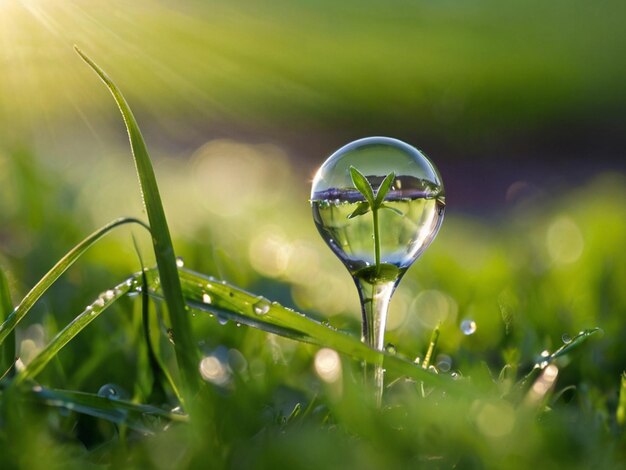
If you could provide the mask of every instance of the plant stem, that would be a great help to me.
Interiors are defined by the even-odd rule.
[[[379,233],[378,212],[378,208],[372,208],[373,219],[374,241],[375,254],[376,274],[377,276],[380,275],[380,240]]]

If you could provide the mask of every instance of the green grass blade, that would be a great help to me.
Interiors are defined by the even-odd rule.
[[[1,379],[12,366],[15,360],[15,338],[14,333],[11,333],[7,339],[0,346],[0,377]],[[4,322],[13,310],[13,306],[10,297],[7,279],[2,269],[0,269],[0,322]]]
[[[372,349],[355,337],[336,330],[304,315],[284,307],[279,304],[187,269],[180,267],[180,277],[185,298],[191,308],[210,312],[227,319],[292,339],[334,349],[339,352],[370,363],[380,363],[380,357],[384,357],[385,368],[396,373],[408,376],[430,385],[447,385],[452,389],[454,382],[443,376],[434,374],[401,357]],[[147,272],[151,287],[157,296],[161,296],[160,288],[154,281],[156,274],[153,269]]]
[[[154,172],[145,143],[135,118],[128,104],[119,89],[103,70],[75,46],[76,51],[82,58],[97,74],[105,84],[113,96],[122,114],[128,134],[142,193],[143,199],[151,228],[154,250],[165,300],[170,313],[176,355],[184,386],[190,393],[197,389],[200,380],[197,370],[197,351],[193,340],[190,320],[185,308],[180,281],[178,277],[175,255]]]
[[[115,228],[122,225],[130,223],[135,223],[149,229],[142,221],[134,218],[121,218],[113,221],[91,234],[77,245],[62,258],[26,295],[20,303],[0,326],[0,344],[2,344],[15,327],[23,318],[46,290],[78,259],[84,252],[101,238]]]
[[[619,426],[623,427],[626,423],[626,373],[622,373],[621,377],[620,386],[619,398],[618,405],[616,412],[616,419]]]
[[[26,393],[26,398],[51,406],[58,407],[110,421],[119,425],[125,425],[139,432],[150,434],[164,430],[167,425],[172,422],[188,422],[188,416],[170,412],[150,405],[137,404],[123,400],[113,399],[83,392],[47,389],[38,386]]]
[[[80,314],[50,341],[15,378],[15,383],[18,384],[35,377],[55,357],[58,352],[78,334],[112,304],[131,290],[135,286],[136,280],[135,276],[130,279],[103,293]]]

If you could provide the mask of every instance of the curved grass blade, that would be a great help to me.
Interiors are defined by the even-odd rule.
[[[82,241],[66,254],[26,295],[20,303],[0,326],[0,344],[2,344],[7,337],[28,312],[45,291],[66,271],[85,251],[101,238],[115,228],[124,224],[135,223],[140,225],[150,230],[148,226],[140,220],[133,218],[121,218],[115,220],[94,232]]]
[[[15,384],[19,384],[28,379],[34,378],[55,357],[57,353],[79,333],[113,303],[126,294],[132,289],[136,288],[136,275],[126,281],[103,293],[80,314],[53,338],[32,360],[23,370],[19,372],[15,378]]]
[[[551,362],[557,358],[564,355],[569,353],[574,349],[578,347],[584,342],[588,340],[592,335],[599,333],[603,333],[602,329],[598,327],[592,328],[581,331],[568,342],[563,345],[558,349],[554,352],[547,358],[548,362]],[[545,362],[545,359],[538,361],[539,362]]]
[[[199,375],[197,371],[197,350],[193,341],[190,319],[186,311],[176,265],[175,255],[154,172],[145,143],[135,118],[127,102],[119,89],[101,68],[79,49],[75,47],[76,51],[87,64],[92,68],[105,84],[113,96],[121,112],[128,133],[143,198],[151,228],[154,250],[165,300],[170,313],[176,356],[185,388],[190,392],[197,391],[199,384]]]
[[[47,389],[37,386],[32,389],[27,395],[28,398],[49,406],[58,407],[110,421],[119,425],[123,425],[140,432],[150,434],[163,430],[172,422],[188,422],[188,416],[170,412],[150,405],[138,404],[122,400],[114,399],[84,392]]]
[[[15,336],[13,331],[7,339],[0,346],[0,379],[6,375],[10,370],[12,368],[15,361]],[[10,293],[8,287],[8,283],[4,271],[0,268],[0,322],[4,322],[4,321],[13,309],[10,297]]]
[[[405,375],[430,385],[440,385],[449,384],[449,388],[453,387],[453,381],[443,376],[434,374],[401,357],[372,349],[354,337],[334,329],[306,316],[263,298],[185,268],[179,268],[180,277],[185,298],[191,308],[210,312],[227,319],[295,340],[335,349],[339,352],[370,363],[377,363],[384,357],[385,367],[399,374]],[[155,270],[147,270],[147,274],[152,292],[158,297],[162,297],[159,284],[155,282],[156,274]]]
[[[153,346],[150,333],[149,312],[149,294],[147,277],[143,268],[141,274],[142,287],[141,291],[142,311],[142,321],[144,338],[146,343],[148,358],[153,377],[152,389],[148,399],[154,403],[163,403],[167,400],[164,386],[165,381],[169,384],[180,403],[182,403],[183,399],[175,382],[161,361]]]

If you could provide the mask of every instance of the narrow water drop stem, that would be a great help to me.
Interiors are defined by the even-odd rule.
[[[397,279],[381,279],[374,275],[373,278],[359,277],[354,278],[359,293],[362,309],[362,341],[373,349],[381,351],[384,349],[384,337],[389,303],[397,283]],[[383,366],[381,357],[379,362],[372,364],[365,364],[364,375],[365,382],[373,388],[376,402],[379,406],[382,400],[383,384]]]

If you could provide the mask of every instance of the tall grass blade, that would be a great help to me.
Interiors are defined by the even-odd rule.
[[[0,378],[2,378],[9,370],[13,365],[15,360],[15,336],[12,332],[7,339],[0,346]],[[4,322],[13,309],[7,279],[2,269],[0,269],[0,322]]]
[[[356,359],[378,364],[383,357],[385,368],[396,373],[410,377],[430,385],[441,385],[448,384],[448,388],[453,387],[453,381],[449,381],[443,376],[434,374],[401,357],[372,349],[363,343],[357,338],[334,329],[306,316],[263,298],[185,268],[180,268],[180,277],[185,298],[192,309],[207,311],[225,319],[229,319],[246,325],[295,340],[331,348]],[[161,297],[160,287],[154,281],[156,277],[154,270],[148,270],[147,274],[152,291],[157,297]]]
[[[34,378],[56,355],[59,351],[104,311],[116,301],[130,291],[136,284],[136,278],[134,277],[103,293],[80,314],[50,341],[15,378],[15,383],[18,384],[28,379]]]
[[[199,383],[199,375],[197,371],[197,351],[193,340],[190,320],[185,308],[180,281],[178,277],[175,255],[154,172],[145,143],[135,118],[127,102],[119,89],[103,70],[79,49],[75,47],[76,51],[88,65],[92,68],[105,84],[113,96],[122,114],[128,134],[142,193],[143,199],[151,228],[153,244],[165,301],[170,312],[176,356],[184,385],[189,393],[197,390]]]
[[[20,303],[11,313],[0,326],[0,344],[2,344],[17,325],[29,311],[35,303],[52,284],[89,248],[101,238],[115,228],[124,224],[135,223],[149,229],[142,221],[134,218],[121,218],[113,221],[94,232],[82,241],[66,254],[26,295]]]
[[[188,416],[170,412],[150,405],[137,404],[130,402],[82,392],[47,389],[37,386],[26,394],[26,398],[51,406],[58,407],[110,421],[119,425],[125,425],[132,429],[142,433],[151,434],[163,430],[172,422],[188,422]]]

